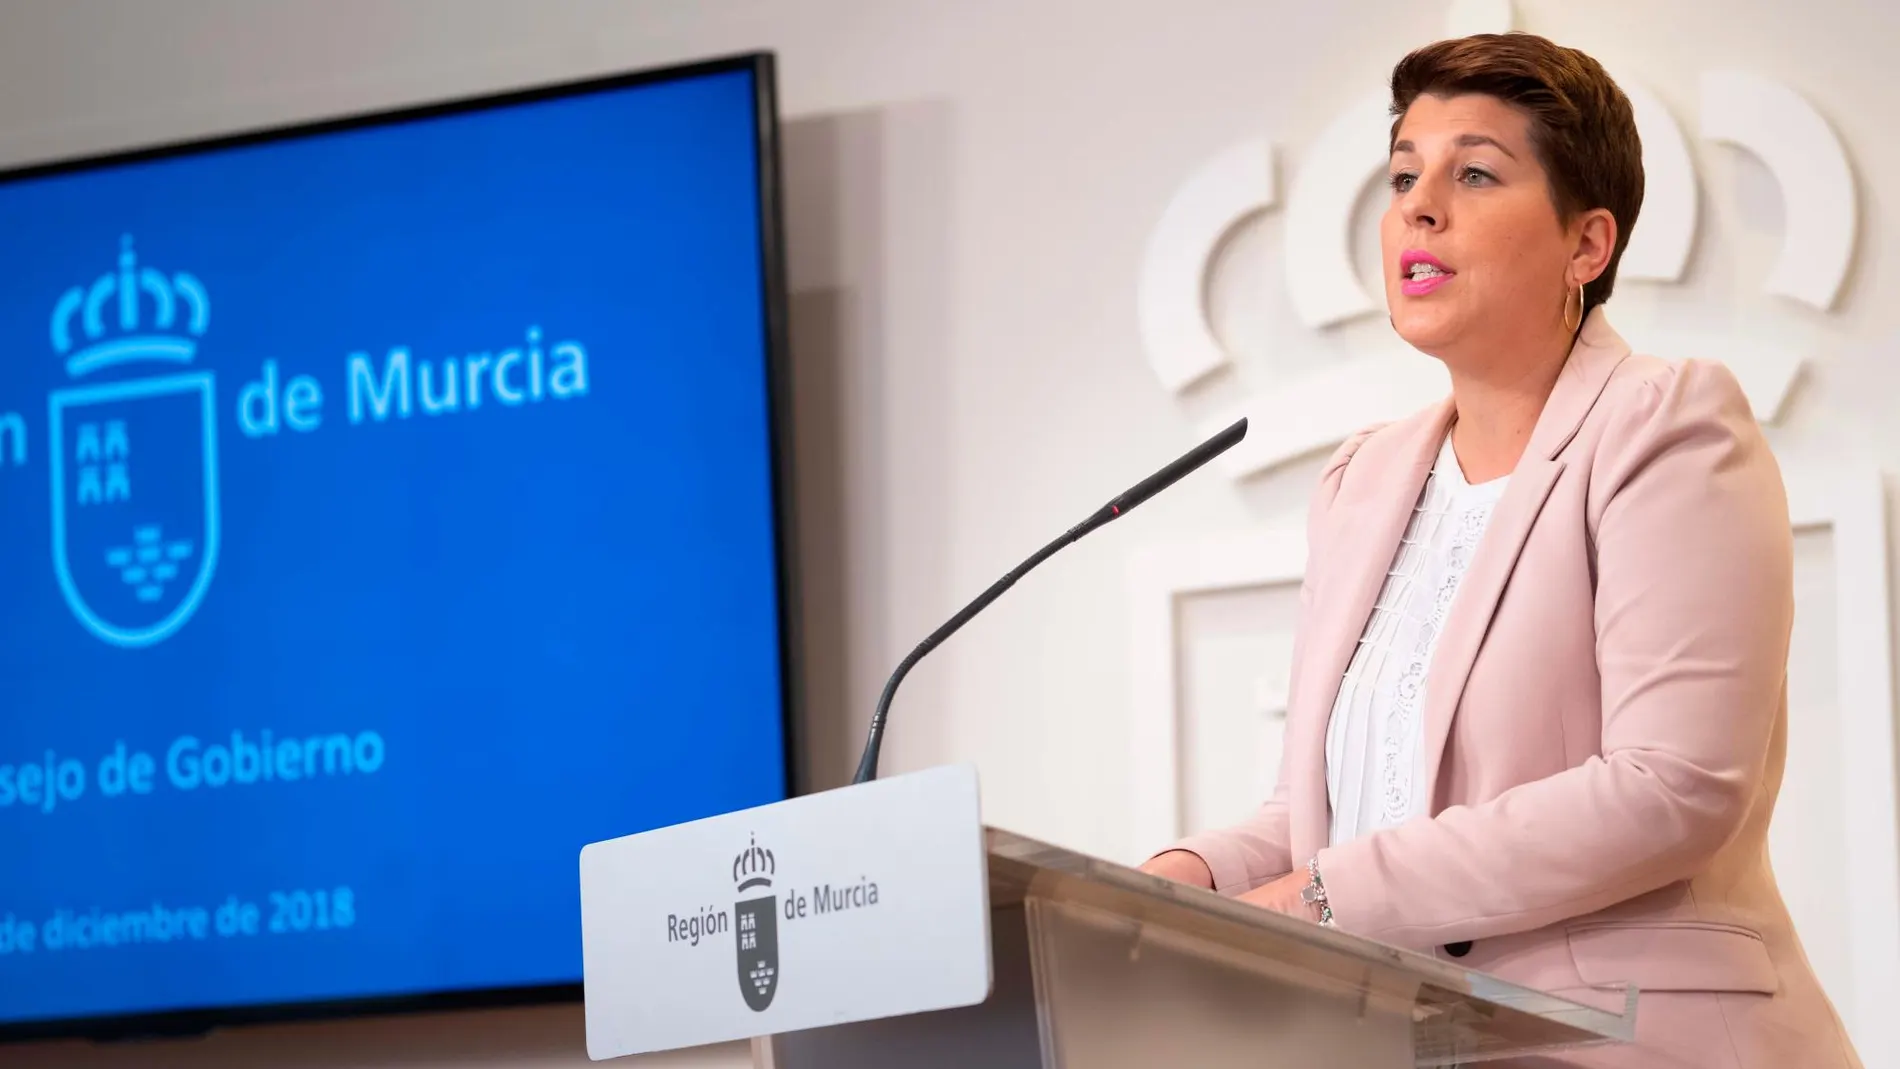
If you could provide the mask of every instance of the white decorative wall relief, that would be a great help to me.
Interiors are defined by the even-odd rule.
[[[1710,70],[1700,80],[1702,138],[1742,149],[1759,158],[1781,185],[1787,223],[1784,245],[1764,288],[1769,295],[1829,311],[1853,263],[1857,230],[1857,193],[1846,151],[1824,118],[1793,89],[1761,77],[1733,70]],[[1205,297],[1215,253],[1230,234],[1261,213],[1280,207],[1271,138],[1253,137],[1219,153],[1196,169],[1170,200],[1151,233],[1139,275],[1137,306],[1144,351],[1163,388],[1181,394],[1232,362],[1208,317]],[[1368,291],[1352,260],[1353,209],[1369,184],[1385,173],[1389,121],[1384,94],[1370,94],[1350,105],[1307,147],[1286,199],[1282,256],[1300,269],[1287,272],[1288,295],[1301,325],[1316,333],[1384,314],[1383,301]],[[1208,436],[1243,415],[1251,419],[1250,435],[1220,461],[1232,477],[1246,478],[1332,446],[1367,423],[1401,417],[1441,397],[1447,386],[1442,371],[1388,334],[1375,347],[1227,405],[1204,421]],[[1632,102],[1644,146],[1645,206],[1618,273],[1622,282],[1676,283],[1682,280],[1702,218],[1694,160],[1680,126],[1660,99],[1631,74],[1614,72]],[[1751,337],[1698,337],[1694,349],[1718,353],[1734,369],[1760,419],[1771,424],[1779,418],[1805,357]],[[1509,4],[1462,4],[1453,20],[1505,16],[1498,29],[1509,29]],[[1662,338],[1633,337],[1638,347],[1668,352]]]
[[[1379,320],[1385,303],[1354,263],[1356,211],[1370,183],[1385,175],[1389,121],[1382,92],[1348,98],[1347,106],[1302,151],[1285,195],[1276,185],[1274,138],[1254,133],[1194,168],[1156,220],[1140,270],[1136,297],[1144,352],[1162,388],[1178,395],[1193,392],[1208,435],[1243,414],[1251,419],[1248,438],[1221,459],[1228,476],[1239,481],[1332,447],[1374,420],[1400,418],[1441,398],[1448,387],[1440,365],[1403,345]],[[1772,846],[1776,868],[1817,966],[1869,1066],[1900,1066],[1900,831],[1895,769],[1888,537],[1881,473],[1856,459],[1802,455],[1799,445],[1778,440],[1800,546],[1791,760]],[[1742,150],[1775,179],[1783,202],[1784,234],[1766,278],[1720,300],[1699,321],[1725,325],[1690,331],[1679,326],[1620,327],[1639,350],[1724,359],[1740,379],[1762,423],[1777,425],[1808,355],[1800,342],[1839,302],[1853,267],[1861,218],[1850,155],[1820,112],[1794,88],[1743,70],[1705,70],[1696,83],[1694,139],[1637,73],[1612,69],[1630,99],[1644,145],[1646,196],[1641,219],[1621,263],[1619,293],[1648,290],[1647,299],[1711,302],[1685,287],[1702,229],[1724,222],[1702,204],[1696,151]],[[1186,831],[1239,818],[1272,788],[1284,715],[1284,686],[1297,591],[1307,548],[1299,519],[1142,549],[1131,562],[1132,760],[1135,769],[1131,853],[1137,859]],[[1205,294],[1221,249],[1244,225],[1283,209],[1281,238],[1269,251],[1298,268],[1285,273],[1294,336],[1336,356],[1237,397],[1243,378],[1219,373],[1235,364],[1212,322]],[[1451,35],[1511,28],[1507,0],[1459,0],[1449,6]],[[1792,326],[1776,339],[1738,324],[1722,300],[1778,315],[1785,309]],[[1795,828],[1825,826],[1826,837]]]

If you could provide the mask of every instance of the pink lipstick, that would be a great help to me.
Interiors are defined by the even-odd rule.
[[[1435,257],[1421,250],[1408,250],[1400,256],[1401,289],[1404,294],[1410,296],[1421,296],[1429,293],[1450,281],[1457,274]]]

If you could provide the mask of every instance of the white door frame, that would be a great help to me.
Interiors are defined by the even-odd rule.
[[[1869,1066],[1900,1066],[1900,902],[1900,808],[1896,804],[1895,738],[1885,496],[1878,470],[1813,463],[1784,472],[1794,530],[1832,529],[1835,576],[1838,707],[1841,725],[1838,767],[1843,783],[1841,819],[1849,872],[1838,890],[1854,936],[1851,958],[1856,1001],[1850,1010],[1861,1055]],[[1298,583],[1304,571],[1306,552],[1303,518],[1282,525],[1253,528],[1139,550],[1130,562],[1132,812],[1129,858],[1139,860],[1185,833],[1181,824],[1178,614],[1180,600],[1200,594]]]

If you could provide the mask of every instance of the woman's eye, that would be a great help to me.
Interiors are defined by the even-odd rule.
[[[1482,185],[1492,180],[1492,175],[1480,169],[1467,167],[1459,174],[1459,181],[1468,185]]]
[[[1416,176],[1408,173],[1401,172],[1392,174],[1389,179],[1389,183],[1394,191],[1400,193],[1408,192],[1416,182]]]

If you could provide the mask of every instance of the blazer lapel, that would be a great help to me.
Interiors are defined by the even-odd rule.
[[[1609,325],[1600,307],[1589,316],[1541,413],[1525,451],[1495,509],[1452,604],[1433,653],[1426,679],[1424,734],[1421,757],[1423,783],[1432,794],[1431,813],[1439,811],[1438,784],[1445,749],[1455,713],[1482,642],[1530,531],[1565,465],[1558,457],[1574,436],[1618,365],[1630,350]]]
[[[1325,532],[1326,575],[1338,581],[1319,586],[1319,600],[1314,603],[1305,646],[1313,660],[1302,669],[1302,694],[1293,697],[1299,704],[1288,718],[1288,767],[1297,772],[1290,779],[1294,841],[1308,856],[1329,841],[1330,817],[1325,746],[1331,714],[1346,672],[1403,536],[1454,410],[1448,399],[1412,420],[1390,459],[1364,469],[1375,481],[1354,491],[1330,513]]]
[[[1434,799],[1431,811],[1435,813],[1439,772],[1453,717],[1479,648],[1523,546],[1564,464],[1526,454],[1510,477],[1511,482],[1499,500],[1454,599],[1432,655],[1425,686],[1425,716],[1421,758],[1424,785]]]

